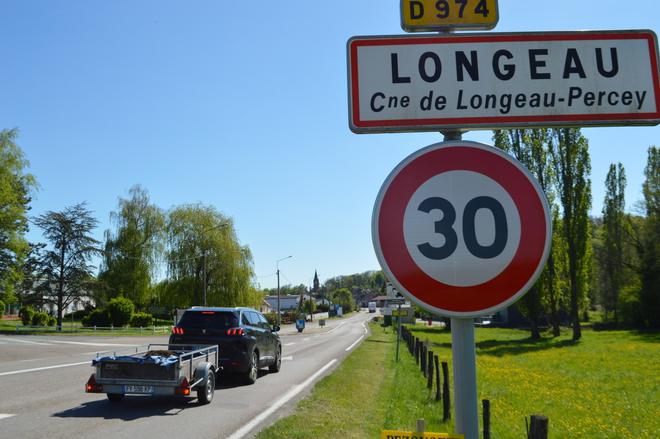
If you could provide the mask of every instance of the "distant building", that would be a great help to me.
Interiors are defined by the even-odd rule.
[[[301,296],[299,295],[280,295],[280,311],[294,311],[298,309]],[[277,308],[277,295],[270,295],[265,297],[264,301],[265,300],[272,310],[271,312],[276,312]],[[303,294],[302,297],[304,301],[309,300],[311,296]]]

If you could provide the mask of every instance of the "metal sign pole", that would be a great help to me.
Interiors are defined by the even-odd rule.
[[[401,305],[399,302],[398,307],[398,311],[397,320],[398,324],[397,331],[397,335],[396,354],[396,362],[400,361],[399,360],[399,347],[401,335]]]
[[[465,439],[479,439],[479,431],[477,397],[475,341],[474,332],[474,320],[470,318],[451,318],[452,349],[452,361],[454,373],[454,403],[456,419],[455,426],[455,433],[464,434]],[[444,141],[455,140],[461,140],[463,134],[459,131],[443,131]]]
[[[452,351],[454,376],[454,403],[456,420],[455,425],[455,433],[464,435],[465,439],[479,439],[476,374],[476,362],[474,328],[474,321],[470,318],[451,318]]]

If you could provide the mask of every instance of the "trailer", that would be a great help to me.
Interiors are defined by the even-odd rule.
[[[92,365],[95,369],[85,386],[86,393],[106,393],[110,402],[120,402],[126,394],[160,396],[189,396],[194,389],[197,393],[198,401],[202,404],[210,403],[214,395],[216,375],[221,369],[218,364],[218,345],[202,345],[149,344],[129,350],[97,353]]]

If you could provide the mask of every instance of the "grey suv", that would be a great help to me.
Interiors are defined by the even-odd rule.
[[[254,309],[242,308],[194,307],[185,311],[177,324],[173,328],[169,340],[170,344],[196,345],[201,344],[217,344],[219,349],[219,363],[224,372],[233,372],[241,374],[248,384],[253,384],[257,379],[259,368],[268,367],[271,372],[279,372],[281,365],[281,342],[277,332],[281,328],[271,326],[263,315]]]

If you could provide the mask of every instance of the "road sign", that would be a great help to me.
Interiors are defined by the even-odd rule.
[[[351,38],[347,46],[349,81],[349,124],[352,131],[359,133],[414,131],[434,131],[452,129],[498,129],[529,126],[654,125],[660,123],[660,85],[656,34],[649,30],[632,31],[452,34],[432,36],[413,35]]]
[[[400,4],[401,12],[401,25],[404,30],[409,32],[436,31],[466,28],[474,30],[484,29],[485,30],[494,28],[498,21],[498,0],[401,0]]]
[[[551,223],[547,201],[537,182],[521,164],[501,150],[475,142],[451,141],[432,145],[414,153],[402,161],[385,180],[377,197],[372,218],[372,237],[377,257],[387,276],[399,290],[414,302],[433,313],[453,317],[473,317],[492,313],[511,304],[524,294],[540,275],[548,255],[551,243]]]

